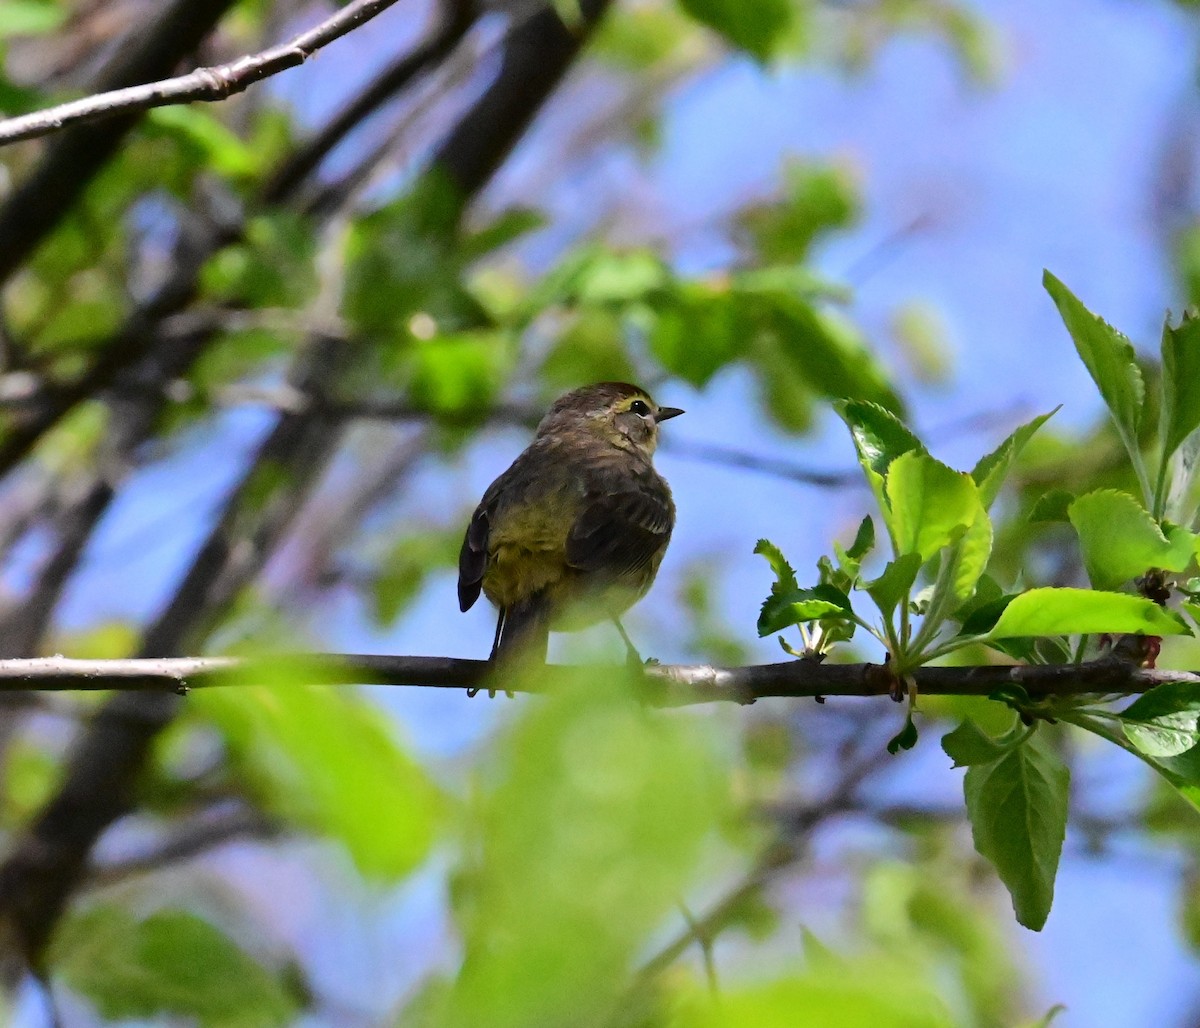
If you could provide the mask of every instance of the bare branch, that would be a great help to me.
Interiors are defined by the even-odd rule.
[[[186,75],[97,94],[28,114],[0,121],[0,146],[49,134],[69,125],[162,106],[198,101],[218,101],[245,90],[252,84],[301,64],[320,49],[380,14],[398,0],[355,0],[332,17],[288,42],[225,64],[198,69]]]
[[[254,657],[199,657],[93,660],[66,658],[0,659],[0,690],[185,692],[194,688],[281,680],[314,685],[362,684],[457,689],[487,687],[537,694],[585,675],[621,675],[624,667],[549,665],[537,670],[536,682],[490,677],[495,668],[485,660],[430,656],[309,653]],[[713,702],[751,703],[760,698],[874,697],[888,695],[893,679],[884,664],[828,664],[810,660],[793,660],[779,663],[733,667],[705,665],[649,665],[644,670],[644,701],[655,706],[671,707]],[[920,693],[930,695],[988,696],[1004,686],[1020,685],[1034,699],[1088,695],[1134,695],[1166,683],[1200,683],[1200,673],[1142,668],[1119,659],[1105,658],[1077,665],[920,667],[913,673]]]

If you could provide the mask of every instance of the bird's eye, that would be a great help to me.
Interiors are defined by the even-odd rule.
[[[648,404],[642,400],[638,399],[633,401],[629,407],[629,411],[639,416],[646,416],[650,414],[651,410]]]

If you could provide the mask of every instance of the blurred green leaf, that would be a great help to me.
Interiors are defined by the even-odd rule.
[[[881,957],[874,959],[838,959],[833,967],[814,967],[806,973],[763,984],[722,989],[719,998],[695,999],[678,1022],[692,1028],[795,1028],[799,1024],[845,1028],[946,1028],[956,1024],[930,974],[915,974],[908,961],[898,964]]]
[[[660,926],[692,879],[703,842],[724,815],[728,774],[704,723],[645,710],[630,701],[629,684],[607,671],[580,670],[578,687],[568,686],[524,707],[519,721],[502,734],[494,767],[479,781],[477,806],[468,828],[468,866],[460,873],[453,896],[465,954],[459,977],[436,1024],[497,1027],[593,1023],[611,1012],[613,1002],[626,991],[628,970],[645,945],[646,933]]]
[[[1074,588],[1036,588],[1016,596],[1008,604],[986,638],[1001,639],[1025,636],[1043,636],[1097,633],[1167,635],[1187,634],[1187,627],[1178,615],[1145,598],[1126,594]]]
[[[728,290],[704,284],[682,283],[658,303],[648,341],[651,352],[668,371],[699,387],[704,386],[716,372],[743,354],[746,331],[734,297]]]
[[[620,315],[610,308],[581,308],[551,345],[539,369],[540,378],[556,392],[578,387],[580,383],[606,381],[632,381],[637,376],[626,347]]]
[[[1076,499],[1075,494],[1068,490],[1059,488],[1055,488],[1047,491],[1036,501],[1030,511],[1028,518],[1029,522],[1069,522],[1070,518],[1068,513],[1071,503]]]
[[[27,35],[42,35],[53,31],[62,25],[68,14],[67,7],[52,0],[5,0],[4,4],[0,5],[0,40],[10,36]]]
[[[789,30],[793,19],[793,10],[791,0],[757,0],[753,3],[743,3],[738,0],[679,0],[681,8],[698,21],[715,30],[734,46],[747,52],[763,63],[770,58]]]
[[[421,409],[456,419],[466,416],[484,416],[504,384],[513,362],[513,346],[507,334],[499,332],[475,332],[441,336],[417,343],[412,349],[413,369],[410,392],[414,404]]]
[[[213,925],[183,910],[162,910],[138,922],[127,909],[105,903],[68,917],[54,935],[49,962],[55,977],[90,1000],[102,1017],[110,1019],[159,1018],[165,1015],[209,1028],[262,1028],[292,1023],[298,1012],[298,1002],[283,987],[280,981]]]
[[[193,160],[219,174],[235,178],[247,178],[260,173],[262,169],[260,153],[244,142],[222,121],[199,105],[172,105],[152,109],[146,113],[146,132],[163,134],[190,148]]]
[[[768,265],[776,263],[799,263],[807,258],[814,240],[822,233],[852,224],[859,207],[858,192],[851,173],[835,165],[811,163],[791,160],[784,167],[782,195],[776,200],[750,205],[737,214],[737,223],[747,236],[756,253],[758,262]]]
[[[1034,931],[1042,929],[1051,908],[1055,880],[1066,827],[1070,771],[1045,740],[1043,732],[1033,731],[991,763],[971,763],[964,778],[964,791],[975,847],[994,867],[1011,894],[1018,922]]]
[[[1197,538],[1185,529],[1172,525],[1165,532],[1134,497],[1118,490],[1102,489],[1077,497],[1068,508],[1068,516],[1078,535],[1089,580],[1096,589],[1114,589],[1154,568],[1181,572],[1191,563]]]
[[[470,262],[486,256],[545,225],[547,217],[538,210],[524,207],[511,207],[502,211],[486,225],[470,233],[460,243],[460,254],[464,262]]]
[[[267,810],[305,829],[334,838],[344,844],[362,874],[394,880],[410,872],[425,859],[433,840],[440,796],[417,763],[403,751],[383,713],[346,688],[285,682],[275,687],[236,686],[198,691],[189,699],[189,709],[218,727],[224,737],[236,772]]]

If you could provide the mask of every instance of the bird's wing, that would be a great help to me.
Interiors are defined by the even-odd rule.
[[[668,543],[673,523],[673,509],[669,497],[639,488],[588,496],[584,508],[571,527],[566,544],[567,563],[576,569],[620,577],[636,573],[652,561]]]
[[[459,559],[458,593],[461,611],[465,612],[475,603],[480,594],[487,561],[487,549],[490,530],[490,517],[488,507],[482,502],[474,513],[466,531]]]

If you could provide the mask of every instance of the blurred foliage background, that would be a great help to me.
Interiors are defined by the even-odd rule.
[[[658,464],[675,487],[681,522],[658,584],[630,620],[641,647],[665,660],[739,662],[780,657],[752,628],[770,577],[751,549],[767,534],[805,568],[852,532],[869,503],[825,400],[853,395],[917,421],[944,458],[966,466],[1030,414],[1068,404],[1028,450],[998,525],[993,571],[1008,583],[1082,584],[1078,554],[1060,525],[1029,522],[1030,505],[1048,489],[1127,484],[1116,439],[1101,420],[1038,280],[1049,263],[1102,314],[1152,345],[1164,310],[1200,299],[1194,5],[1116,0],[1013,5],[951,0],[497,0],[404,0],[306,65],[233,99],[98,122],[4,150],[0,178],[0,655],[157,656],[299,648],[484,655],[490,614],[455,610],[452,569],[468,511],[555,394],[588,381],[631,378],[690,414],[669,426]],[[279,680],[184,697],[3,694],[0,701],[0,959],[11,1023],[72,1025],[123,1022],[218,1025],[1011,1025],[1036,1023],[1061,1000],[1060,1025],[1193,1024],[1200,1001],[1200,852],[1195,823],[1121,754],[1101,754],[1061,734],[1077,788],[1058,905],[1043,937],[1022,931],[963,826],[960,775],[931,743],[896,759],[883,750],[900,717],[887,701],[767,702],[745,710],[655,712],[632,708],[609,677],[581,672],[579,686],[549,698],[487,701],[439,691],[321,688]],[[6,0],[0,7],[0,109],[9,114],[255,52],[329,15],[332,6],[285,0]],[[621,654],[604,629],[555,644],[555,657],[578,662]],[[925,702],[926,718],[971,715],[993,728],[1009,715],[988,702]],[[1200,652],[1181,643],[1166,658],[1195,668]]]

